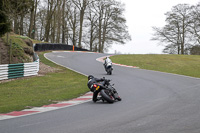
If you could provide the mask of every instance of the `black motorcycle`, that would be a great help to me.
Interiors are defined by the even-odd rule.
[[[99,92],[98,99],[104,101],[102,102],[107,101],[108,103],[112,103],[116,101],[120,101],[122,100],[118,94],[116,90],[113,86],[114,86],[114,84],[112,85],[110,84],[110,80],[108,80],[104,78],[105,80],[99,83],[92,84],[94,85],[92,86],[96,89],[94,90]]]

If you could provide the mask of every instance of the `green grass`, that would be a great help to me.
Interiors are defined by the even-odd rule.
[[[10,43],[10,41],[11,39],[11,42],[19,45],[22,47],[26,47],[28,45],[22,40],[25,39],[30,39],[28,37],[24,37],[16,34],[10,34],[9,37],[9,41],[8,39],[9,42],[8,43]],[[1,38],[5,41],[3,42],[6,42],[7,43],[7,36],[6,35]],[[8,44],[6,44],[6,45],[10,45]]]
[[[172,73],[189,76],[196,77],[200,78],[200,56],[198,55],[160,55],[152,54],[140,55],[134,54],[136,55],[120,55],[112,56],[111,59],[113,62],[123,64],[132,66],[136,66],[142,69],[154,70],[159,71],[165,72]]]
[[[24,48],[26,48],[30,49],[31,52],[33,50],[32,46],[28,46],[25,42],[24,40],[27,39],[31,40],[30,38],[23,36],[21,36],[13,33],[9,35],[9,39],[7,44],[7,36],[6,35],[2,37],[3,40],[6,44],[6,46],[9,46],[10,44],[10,40],[12,44],[12,51],[11,49],[12,55],[11,64],[19,63],[30,62],[31,62],[30,57],[29,57],[26,55],[25,54]],[[17,57],[19,62],[17,62],[13,61],[13,57]],[[9,49],[8,50],[9,52]]]
[[[13,111],[21,110],[27,108],[31,106],[36,107],[49,104],[58,101],[68,100],[79,96],[87,92],[88,90],[87,85],[86,87],[87,79],[85,76],[79,74],[65,68],[57,65],[49,61],[43,57],[43,54],[40,54],[40,60],[44,63],[54,67],[59,68],[59,71],[54,73],[49,73],[44,76],[37,76],[29,78],[18,79],[13,81],[2,83],[0,83],[0,113],[5,113]]]
[[[63,67],[56,64],[50,61],[44,57],[44,54],[48,52],[43,52],[41,53],[40,51],[39,56],[39,58],[41,62],[47,65],[52,67],[59,68],[63,69]]]

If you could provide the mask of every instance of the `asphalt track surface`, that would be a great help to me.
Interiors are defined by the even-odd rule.
[[[113,75],[106,75],[102,63],[96,61],[96,58],[104,56],[106,54],[90,53],[64,52],[46,53],[46,57],[61,65],[68,67],[83,74],[87,75],[91,74],[99,78],[104,77],[111,79],[120,95],[123,101],[110,104],[100,102],[94,103],[91,101],[74,106],[38,114],[10,119],[0,121],[0,133],[200,133],[200,79],[177,75],[153,71],[115,66],[114,67]]]

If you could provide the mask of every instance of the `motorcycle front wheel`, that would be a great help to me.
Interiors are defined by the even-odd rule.
[[[103,88],[100,92],[100,93],[103,98],[104,99],[109,103],[113,103],[115,100],[113,96],[111,95],[109,95],[109,91],[104,89]]]

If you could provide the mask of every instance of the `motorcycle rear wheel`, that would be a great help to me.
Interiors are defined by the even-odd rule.
[[[110,70],[109,75],[112,75],[112,70]]]
[[[107,75],[112,75],[112,71],[110,70],[108,70],[107,73]]]
[[[109,103],[113,103],[115,100],[113,96],[108,94],[107,90],[102,89],[100,92],[100,93],[103,98],[104,99]]]

